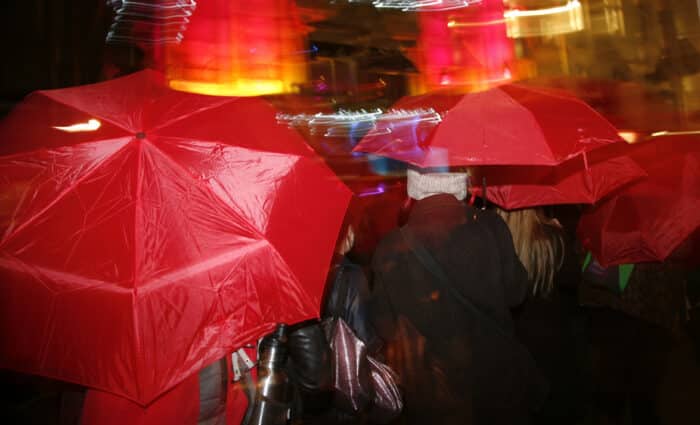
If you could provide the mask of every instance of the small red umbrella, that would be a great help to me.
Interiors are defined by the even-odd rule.
[[[586,154],[568,160],[557,166],[492,166],[472,167],[470,179],[471,183],[470,190],[475,195],[483,197],[482,181],[486,181],[486,195],[489,201],[505,209],[514,209],[544,205],[567,204],[593,204],[618,188],[646,176],[646,172],[632,159],[623,154],[629,145],[613,144],[592,151]]]
[[[626,186],[583,213],[578,226],[578,236],[584,247],[590,251],[602,266],[630,263],[663,261],[685,240],[700,227],[700,138],[689,136],[665,136],[634,145],[627,155],[643,167],[649,176]]]
[[[103,390],[146,404],[217,358],[271,330],[277,322],[294,323],[318,316],[329,261],[351,194],[295,131],[276,123],[275,110],[263,99],[214,97],[171,91],[158,73],[146,71],[101,84],[32,93],[0,125],[0,363],[0,367],[64,380]]]
[[[416,118],[381,122],[353,150],[385,156],[423,167],[482,165],[556,165],[584,152],[615,142],[622,142],[615,128],[605,119],[586,104],[571,95],[555,90],[508,84],[484,91],[460,95],[436,93],[402,98],[392,107],[398,111],[434,111],[441,116],[432,120],[420,115]]]

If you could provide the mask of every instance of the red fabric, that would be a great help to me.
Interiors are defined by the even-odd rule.
[[[277,123],[275,109],[263,99],[206,96],[169,90],[159,73],[145,71],[100,84],[33,93],[0,124],[0,296],[0,367],[81,384],[146,404],[216,359],[272,330],[277,322],[292,324],[318,316],[328,266],[351,193],[294,130]],[[89,125],[91,119],[101,122],[99,129]]]
[[[614,142],[623,142],[616,130],[608,121],[583,102],[570,95],[557,91],[514,84],[507,84],[489,90],[462,95],[435,93],[400,99],[393,107],[399,110],[433,109],[442,115],[442,121],[436,126],[427,121],[405,119],[385,124],[386,128],[378,128],[367,136],[355,147],[354,151],[372,153],[407,162],[420,167],[483,165],[555,165],[582,153]]]
[[[472,184],[469,191],[483,198],[482,179],[486,178],[487,196],[489,201],[506,209],[513,209],[544,205],[567,204],[593,204],[620,187],[646,176],[646,172],[633,160],[619,152],[629,145],[615,144],[594,150],[555,166],[494,166],[472,167],[470,179]]]
[[[700,136],[667,136],[634,145],[625,153],[644,168],[648,176],[623,188],[593,207],[584,212],[578,226],[578,236],[585,248],[590,250],[599,263],[606,267],[617,264],[657,261],[663,261],[691,235],[700,227]]]
[[[194,374],[180,383],[147,406],[144,407],[123,397],[97,390],[88,390],[84,401],[81,425],[171,425],[175,424],[182,425],[196,425],[199,413],[199,385],[198,374]]]

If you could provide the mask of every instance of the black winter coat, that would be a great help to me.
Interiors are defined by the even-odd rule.
[[[371,304],[372,320],[386,346],[384,353],[388,364],[399,373],[405,386],[406,398],[403,423],[515,424],[527,422],[528,410],[544,400],[546,385],[530,357],[516,354],[525,350],[513,350],[514,339],[504,338],[490,324],[495,323],[505,334],[512,335],[514,331],[510,310],[524,299],[527,289],[527,275],[515,253],[511,236],[505,223],[494,212],[478,210],[458,201],[452,195],[437,195],[415,202],[405,227],[434,257],[456,289],[492,320],[487,320],[471,312],[460,302],[449,294],[430,272],[416,258],[398,230],[387,235],[379,244],[373,258],[374,287]]]

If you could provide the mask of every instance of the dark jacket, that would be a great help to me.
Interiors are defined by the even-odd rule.
[[[328,343],[318,322],[295,327],[289,338],[290,358],[288,372],[299,393],[296,417],[307,424],[350,424],[359,423],[363,420],[362,416],[336,409],[332,402],[332,367]],[[330,273],[321,313],[322,319],[335,317],[342,318],[354,332],[366,344],[369,354],[374,353],[382,346],[368,318],[369,284],[362,268],[343,257],[337,257]]]
[[[584,418],[590,404],[592,387],[588,354],[589,329],[587,313],[578,303],[577,292],[581,277],[581,267],[571,240],[563,233],[563,245],[555,245],[555,249],[562,249],[563,260],[561,268],[555,273],[552,290],[547,294],[530,295],[514,312],[517,337],[529,350],[540,369],[549,381],[551,390],[549,397],[537,416],[536,424],[571,424],[580,423]],[[560,230],[546,226],[544,232],[560,232]]]
[[[370,290],[368,280],[362,267],[352,262],[346,257],[341,258],[331,273],[332,279],[329,283],[322,311],[322,318],[341,317],[366,345],[370,354],[375,353],[380,348],[381,343],[373,326],[369,320],[369,306]]]
[[[406,396],[404,423],[504,423],[514,424],[527,417],[527,408],[542,401],[542,380],[529,356],[519,356],[512,347],[516,340],[501,337],[491,324],[496,323],[505,334],[513,335],[513,324],[509,309],[523,301],[527,289],[526,274],[514,251],[512,239],[505,223],[493,212],[481,211],[466,205],[450,195],[437,195],[415,202],[405,227],[434,257],[457,290],[491,319],[472,313],[454,297],[450,296],[427,269],[417,260],[399,231],[391,232],[380,242],[373,259],[374,286],[371,307],[373,320],[381,338],[387,346],[384,352],[388,363],[399,373],[405,386]]]

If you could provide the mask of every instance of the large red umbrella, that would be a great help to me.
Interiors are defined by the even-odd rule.
[[[625,148],[630,145],[612,144],[568,160],[557,166],[494,166],[472,167],[470,192],[483,198],[482,181],[486,181],[486,196],[489,201],[505,209],[514,209],[544,205],[567,204],[593,204],[620,187],[645,176],[645,171],[632,159],[624,155]]]
[[[0,357],[0,367],[70,381],[114,393],[145,404],[212,361],[270,331],[277,322],[294,323],[318,316],[327,268],[351,193],[293,130],[276,123],[275,109],[260,98],[221,98],[171,91],[158,73],[147,71],[104,83],[30,94],[0,125]]]
[[[372,153],[407,162],[420,167],[483,165],[555,165],[582,153],[612,143],[622,141],[614,127],[585,103],[564,92],[547,89],[508,84],[484,91],[460,95],[437,93],[402,98],[393,107],[399,115],[434,110],[441,117],[431,120],[428,113],[417,114],[415,119],[380,120],[375,128],[355,147],[355,151]]]
[[[627,154],[644,168],[649,176],[624,187],[592,208],[584,212],[578,225],[578,236],[585,248],[591,251],[600,264],[605,266],[628,263],[663,261],[685,240],[700,227],[700,138],[689,136],[668,136],[637,144]]]

